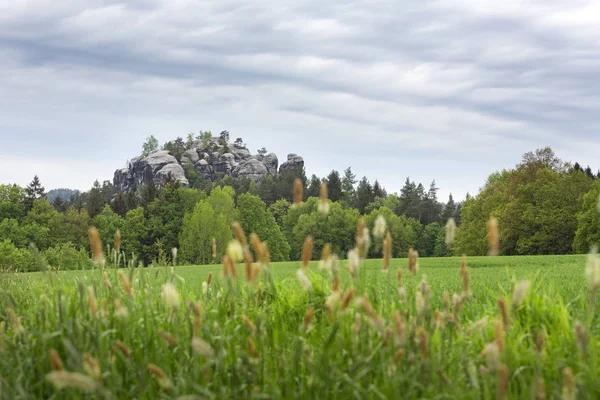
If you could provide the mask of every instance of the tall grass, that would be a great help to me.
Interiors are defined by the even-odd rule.
[[[0,274],[0,398],[142,398],[244,398],[432,398],[478,399],[499,398],[599,398],[598,370],[600,362],[596,297],[600,261],[591,254],[585,283],[582,258],[556,258],[565,263],[540,272],[537,266],[527,267],[535,258],[480,258],[472,262],[468,259],[419,260],[415,251],[408,260],[362,260],[365,248],[356,248],[357,260],[340,263],[334,255],[325,254],[321,263],[308,262],[308,255],[299,266],[269,264],[267,248],[255,236],[249,241],[258,249],[256,262],[245,257],[246,239],[238,230],[237,243],[229,248],[223,273],[194,281],[194,277],[205,273],[201,267],[134,268],[116,269],[95,254],[101,268],[84,273]],[[365,228],[356,230],[359,245],[368,246]],[[524,268],[503,267],[504,263],[524,263]],[[553,276],[573,276],[573,280],[554,280]],[[311,240],[306,241],[304,252],[312,251]]]

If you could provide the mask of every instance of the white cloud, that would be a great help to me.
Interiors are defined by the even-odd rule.
[[[138,152],[144,138],[154,133],[162,142],[198,129],[227,129],[246,140],[253,150],[266,145],[283,159],[291,151],[306,157],[308,173],[326,174],[332,168],[341,170],[351,165],[358,175],[380,180],[390,192],[398,190],[407,175],[425,184],[435,178],[443,196],[452,191],[459,197],[482,186],[488,173],[518,163],[521,153],[551,144],[560,156],[595,166],[599,84],[595,78],[600,62],[600,45],[597,41],[598,6],[591,2],[542,1],[489,3],[473,0],[402,3],[385,1],[363,2],[272,1],[266,0],[244,3],[237,0],[215,1],[90,1],[56,2],[33,1],[0,3],[0,89],[0,169],[5,171],[1,179],[26,184],[37,168],[45,172],[47,185],[89,187],[95,178],[111,179],[112,171]],[[11,172],[15,159],[24,160],[22,177]],[[76,165],[77,172],[70,175],[68,165]]]

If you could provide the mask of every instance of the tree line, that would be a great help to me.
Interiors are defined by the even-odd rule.
[[[226,175],[215,183],[193,178],[189,187],[181,187],[177,181],[168,180],[160,188],[153,183],[134,193],[115,193],[112,184],[95,182],[89,192],[75,192],[67,201],[60,196],[49,202],[37,176],[25,189],[16,185],[0,185],[0,268],[17,267],[23,270],[35,270],[40,256],[52,267],[64,269],[84,268],[89,261],[88,226],[96,226],[105,245],[111,249],[117,230],[122,234],[121,250],[145,264],[167,265],[173,248],[179,248],[179,263],[204,264],[217,263],[232,235],[231,224],[237,220],[246,232],[255,232],[268,243],[273,261],[299,260],[306,235],[313,236],[315,259],[326,244],[331,244],[333,251],[342,257],[353,247],[358,221],[363,217],[371,230],[378,216],[384,216],[393,242],[393,257],[404,257],[410,248],[416,248],[421,256],[484,255],[487,251],[486,223],[491,215],[499,219],[501,254],[564,254],[587,251],[600,240],[597,208],[600,183],[596,175],[558,159],[549,147],[525,154],[522,161],[512,169],[492,173],[478,194],[456,204],[451,194],[445,203],[438,201],[435,180],[428,188],[407,178],[399,193],[388,194],[376,180],[372,183],[365,177],[358,181],[350,167],[341,173],[334,171],[322,178],[313,175],[308,179],[303,168],[267,178],[260,184]],[[328,188],[330,207],[326,215],[319,211],[319,192],[322,184]],[[451,217],[457,225],[455,244],[447,245],[444,226]],[[303,183],[302,205],[293,206],[293,183],[298,178]],[[380,257],[382,249],[374,245],[369,252],[369,257]]]

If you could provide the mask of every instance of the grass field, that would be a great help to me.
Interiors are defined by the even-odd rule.
[[[407,259],[392,260],[390,273],[382,273],[380,260],[366,260],[356,280],[340,266],[340,291],[333,293],[330,273],[320,271],[314,262],[306,272],[313,290],[306,291],[296,277],[299,263],[275,263],[261,273],[257,283],[247,283],[243,266],[239,266],[239,279],[224,280],[220,266],[186,266],[124,270],[124,278],[113,269],[87,271],[73,271],[26,274],[0,274],[0,398],[262,398],[420,398],[443,399],[535,398],[600,398],[597,307],[588,290],[585,256],[535,256],[527,257],[476,257],[468,259],[469,296],[462,296],[465,284],[459,272],[460,258],[420,259],[420,271],[414,276],[407,271]],[[531,283],[522,302],[519,296],[523,279]],[[396,269],[402,269],[402,290],[396,278]],[[176,290],[163,286],[172,281]],[[506,303],[504,315],[499,303]]]

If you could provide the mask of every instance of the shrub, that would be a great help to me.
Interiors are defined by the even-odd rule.
[[[90,257],[86,251],[82,249],[77,250],[71,242],[66,242],[47,249],[44,253],[44,255],[48,263],[51,267],[63,270],[75,270],[84,269],[87,267],[91,267]]]
[[[18,249],[11,240],[6,239],[0,242],[0,269],[4,270],[35,271],[35,259],[31,251],[27,249]]]

